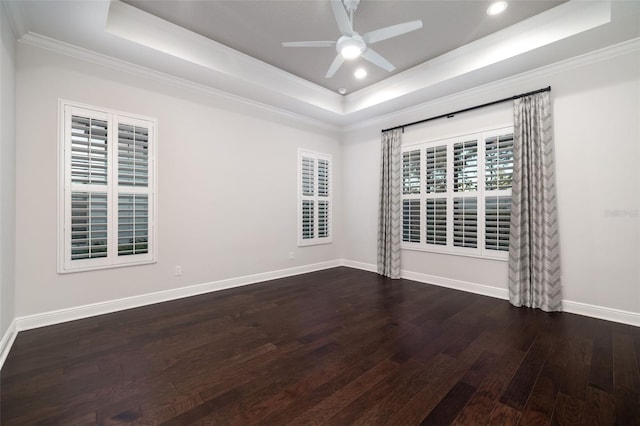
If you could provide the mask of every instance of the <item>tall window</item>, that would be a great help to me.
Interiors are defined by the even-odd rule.
[[[456,254],[463,254],[497,258],[508,258],[511,199],[511,186],[513,171],[513,127],[508,127],[469,135],[403,147],[402,185],[403,248],[418,249]]]
[[[96,108],[77,106],[61,101],[60,173],[59,190],[60,206],[59,221],[60,248],[59,273],[71,272],[153,262],[155,258],[155,207],[154,190],[155,120],[148,119]]]
[[[302,246],[332,242],[332,191],[331,187],[332,181],[332,157],[328,154],[299,150],[298,157],[298,245]]]

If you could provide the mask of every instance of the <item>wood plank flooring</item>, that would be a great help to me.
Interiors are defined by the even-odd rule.
[[[538,310],[514,308],[505,301],[404,280],[389,281],[375,274],[348,268],[337,268],[22,332],[18,335],[0,375],[0,422],[4,425],[218,424],[241,425],[450,425],[640,425],[640,328],[568,314],[548,314]]]

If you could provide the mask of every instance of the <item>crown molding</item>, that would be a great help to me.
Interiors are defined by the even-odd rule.
[[[8,15],[12,30],[16,40],[19,40],[23,35],[27,33],[28,29],[24,15],[22,3],[18,1],[1,1],[0,6],[4,8]]]
[[[567,2],[451,51],[424,63],[346,96],[344,113],[348,114],[374,107],[382,103],[422,92],[444,82],[485,69],[496,64],[503,63],[507,60],[525,55],[545,46],[549,46],[573,36],[589,31],[611,22],[611,0],[590,2],[572,0]]]
[[[577,68],[593,64],[640,51],[640,37],[613,45],[531,70],[446,96],[386,114],[377,116],[367,120],[342,127],[343,132],[354,131],[376,126],[381,127],[391,127],[406,121],[407,115],[418,114],[425,110],[438,111],[442,112],[452,108],[451,105],[458,105],[460,100],[473,96],[478,96],[491,102],[491,96],[502,89],[517,85],[521,86],[535,78],[544,78]]]
[[[246,84],[254,85],[258,88],[271,90],[290,98],[339,115],[343,114],[343,96],[236,50],[118,0],[111,0],[107,14],[105,32],[118,37],[202,67]]]
[[[341,128],[332,124],[290,111],[253,100],[189,80],[141,66],[87,49],[32,32],[28,32],[19,39],[19,43],[32,46],[119,71],[150,79],[159,82],[193,90],[224,99],[259,110],[277,114],[288,119],[292,119],[302,124],[309,125],[324,130],[335,132],[339,132]]]

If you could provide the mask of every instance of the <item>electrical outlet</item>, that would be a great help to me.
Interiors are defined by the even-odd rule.
[[[175,265],[175,273],[174,271],[175,276],[181,276],[182,274],[182,269],[181,265],[177,265],[176,267]]]
[[[295,258],[295,254],[293,251],[289,253],[289,258],[290,260],[294,260]]]

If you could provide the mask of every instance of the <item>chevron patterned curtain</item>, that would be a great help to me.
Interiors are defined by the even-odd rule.
[[[545,311],[560,311],[562,306],[557,206],[556,193],[552,117],[549,91],[514,100],[514,161],[509,256],[509,298],[512,305],[539,308]]]
[[[400,278],[400,257],[401,235],[401,155],[402,129],[396,129],[382,133],[381,150],[381,175],[379,200],[378,243],[377,270],[379,274],[395,279]]]

